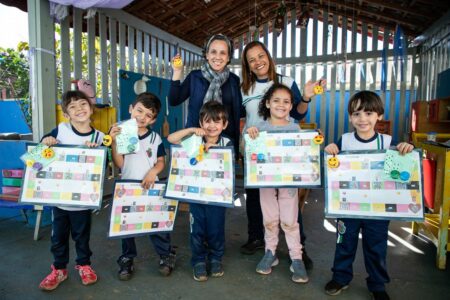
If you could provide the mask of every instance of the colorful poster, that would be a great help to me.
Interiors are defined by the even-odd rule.
[[[100,208],[103,194],[103,187],[106,159],[106,148],[102,147],[96,148],[88,148],[83,146],[65,145],[56,145],[52,147],[55,153],[55,160],[49,165],[38,171],[30,167],[26,166],[20,201],[20,202],[52,206],[70,206],[86,208]],[[36,145],[28,144],[28,152],[33,149]]]
[[[120,238],[172,231],[177,211],[178,201],[162,197],[166,185],[157,181],[151,189],[146,190],[141,187],[141,181],[127,180],[118,180],[115,184],[108,237],[113,238]]]
[[[408,169],[409,176],[402,179],[397,176],[396,171],[386,175],[385,168],[386,150],[375,150],[371,151],[344,151],[335,157],[339,161],[326,165],[325,170],[326,198],[325,213],[326,217],[338,217],[384,219],[395,219],[411,221],[423,221],[424,217],[423,202],[423,188],[421,158],[421,152],[415,150],[407,155],[407,159],[411,160],[412,164]],[[323,161],[327,162],[332,156],[325,154]],[[399,169],[398,173],[407,172]]]
[[[260,132],[258,138],[252,140],[246,133],[244,137],[245,141],[245,174],[244,181],[245,187],[255,188],[264,187],[308,187],[317,188],[321,186],[321,172],[320,145],[323,141],[323,137],[316,131],[305,130],[300,132]]]
[[[178,145],[172,145],[169,177],[164,197],[176,199],[183,202],[188,202],[222,206],[233,207],[234,193],[234,152],[232,147],[213,147],[207,152],[202,155],[202,160],[193,164],[190,157],[184,148]]]

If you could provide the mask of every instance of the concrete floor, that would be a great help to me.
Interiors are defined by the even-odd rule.
[[[349,288],[339,296],[333,297],[325,295],[323,288],[330,278],[335,245],[335,234],[331,231],[330,224],[334,226],[334,220],[329,218],[329,226],[324,226],[324,201],[323,190],[314,190],[310,193],[304,213],[304,219],[307,236],[307,250],[314,263],[314,268],[309,274],[311,281],[307,284],[295,284],[290,279],[287,249],[283,237],[279,247],[280,264],[274,269],[271,275],[263,276],[255,272],[256,265],[263,254],[262,250],[253,256],[240,255],[239,248],[247,240],[245,208],[228,209],[226,224],[226,251],[224,259],[225,276],[221,278],[210,278],[207,282],[199,283],[193,280],[191,267],[189,263],[190,255],[188,240],[188,212],[180,212],[176,220],[176,225],[173,235],[173,243],[177,248],[177,267],[169,278],[162,278],[157,271],[158,258],[146,237],[137,238],[139,256],[135,261],[136,271],[131,281],[122,282],[117,279],[117,270],[116,259],[120,252],[120,241],[107,239],[108,216],[110,212],[108,208],[93,216],[93,225],[91,239],[91,247],[94,254],[92,258],[93,266],[99,277],[99,281],[94,285],[86,287],[81,285],[79,277],[74,268],[74,260],[69,264],[69,278],[53,292],[44,292],[38,289],[39,282],[48,274],[52,260],[50,250],[50,225],[41,229],[39,241],[32,241],[33,230],[16,218],[0,218],[0,255],[2,263],[0,270],[0,299],[182,299],[324,299],[371,299],[365,284],[366,275],[361,251],[359,251],[354,264],[354,278]],[[392,299],[450,299],[450,267],[445,272],[434,267],[436,247],[425,238],[412,236],[409,232],[410,224],[402,222],[392,222],[390,228],[391,234],[389,239],[388,268],[392,282],[386,286]],[[71,251],[71,259],[75,257],[73,245]]]

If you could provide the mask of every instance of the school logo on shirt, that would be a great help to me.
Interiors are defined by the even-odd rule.
[[[149,147],[146,151],[148,157],[151,158],[152,154],[152,149],[150,148]]]

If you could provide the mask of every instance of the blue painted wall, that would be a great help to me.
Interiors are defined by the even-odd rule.
[[[136,81],[141,80],[144,74],[136,73],[123,70],[119,70],[119,85],[120,93],[119,91],[120,104],[118,116],[120,121],[126,120],[130,118],[129,109],[130,104],[134,101],[137,96],[134,90],[134,85]],[[152,76],[144,75],[150,80],[146,82],[147,91],[156,95],[161,100],[161,109],[158,115],[157,122],[152,127],[153,130],[159,133],[164,142],[166,149],[168,149],[169,145],[167,141],[162,135],[162,126],[165,118],[166,110],[166,97],[168,96],[170,85],[170,80]],[[182,104],[176,107],[169,107],[169,115],[166,119],[170,125],[170,133],[174,132],[183,128]]]
[[[20,105],[15,101],[0,101],[0,133],[13,132],[21,134],[31,133],[31,131],[27,124],[23,114],[20,108]]]
[[[334,136],[330,137],[326,135],[330,126],[332,126],[337,129],[339,125],[338,123],[339,115],[343,113],[345,122],[344,125],[344,133],[349,131],[348,113],[347,110],[349,100],[351,96],[349,91],[345,91],[344,102],[340,107],[334,107],[337,109],[333,112],[330,111],[330,100],[331,92],[327,91],[321,96],[323,100],[318,99],[312,101],[317,101],[316,108],[315,122],[320,126],[321,118],[320,113],[322,105],[325,105],[326,117],[326,128],[321,128],[325,135],[326,139],[325,144],[333,142],[337,142],[339,138],[337,130],[334,131]],[[394,118],[391,122],[392,135],[393,139],[393,144],[399,142],[399,133],[398,129],[401,126],[405,126],[405,124],[399,124],[400,110],[400,91],[396,91],[395,94],[394,105],[395,111]],[[411,99],[410,90],[406,91],[404,118],[409,120],[410,110],[410,103]],[[388,120],[390,113],[390,91],[386,91],[386,97],[384,120]],[[308,112],[305,121],[310,122],[311,118],[309,110]],[[330,124],[330,118],[331,114],[334,114],[334,124]],[[340,93],[338,90],[335,94],[335,99],[340,99]],[[381,91],[374,91],[378,94],[381,95]],[[338,102],[342,104],[342,101]]]

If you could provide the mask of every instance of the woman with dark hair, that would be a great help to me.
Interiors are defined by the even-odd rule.
[[[252,41],[245,46],[242,56],[242,80],[241,89],[243,101],[243,105],[246,111],[246,124],[243,132],[248,128],[254,126],[263,119],[258,114],[258,106],[267,90],[275,83],[280,83],[290,88],[294,96],[293,107],[290,113],[290,117],[299,120],[303,119],[307,112],[308,106],[314,94],[314,86],[319,85],[326,86],[325,81],[318,82],[308,81],[305,85],[302,96],[298,87],[293,78],[276,73],[275,64],[268,50],[264,44],[258,41]],[[264,230],[258,189],[246,189],[246,208],[248,220],[248,242],[241,247],[241,253],[246,254],[253,254],[259,249],[264,249]],[[301,242],[304,248],[306,236],[304,235],[301,211],[299,211],[298,218],[300,229]],[[305,250],[303,250],[303,260],[307,269],[313,268],[313,263],[307,255]]]
[[[240,133],[240,128],[239,126],[240,118],[244,111],[242,104],[242,98],[240,90],[240,78],[229,70],[227,66],[231,60],[231,55],[233,48],[231,41],[224,35],[217,34],[210,37],[205,44],[204,51],[205,60],[200,69],[191,71],[182,82],[180,80],[182,76],[183,66],[172,66],[173,70],[173,74],[168,98],[170,105],[175,106],[181,104],[189,98],[187,121],[184,127],[199,127],[199,113],[203,104],[209,101],[214,100],[220,102],[226,107],[228,114],[228,127],[224,130],[224,134],[230,138],[234,145],[236,156],[238,153],[238,148]]]

